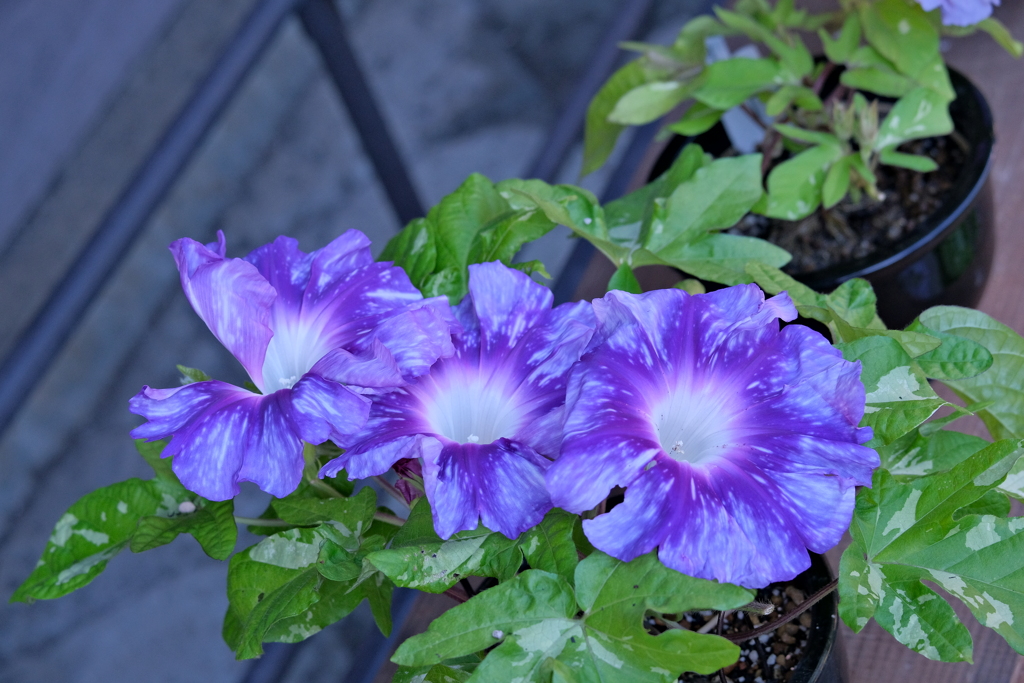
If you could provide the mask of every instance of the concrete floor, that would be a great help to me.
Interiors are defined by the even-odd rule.
[[[317,248],[348,227],[370,234],[378,251],[398,227],[312,46],[293,20],[279,34],[230,107],[0,442],[0,595],[10,595],[34,565],[53,524],[73,501],[92,489],[133,476],[149,476],[126,434],[140,421],[127,412],[127,400],[143,385],[174,386],[178,362],[230,381],[244,380],[239,366],[213,339],[183,298],[166,244],[183,235],[206,241],[223,228],[230,253],[238,256],[282,233],[296,236],[307,251]],[[5,354],[251,5],[253,0],[154,0],[127,4],[104,0],[8,0],[0,4],[0,315],[0,354]],[[617,4],[616,0],[348,0],[340,5],[350,24],[351,36],[424,200],[433,204],[475,170],[497,180],[524,172]],[[0,681],[32,682],[151,681],[238,681],[247,671],[220,640],[226,566],[207,558],[190,538],[142,555],[117,557],[92,585],[58,601],[0,606]],[[365,615],[355,615],[348,623],[315,636],[294,664],[288,681],[341,681],[357,659],[352,647],[367,624]],[[686,16],[687,2],[659,2],[650,31],[667,40]],[[555,274],[572,244],[558,233],[538,249]],[[267,499],[248,489],[239,501],[240,514],[258,514]],[[563,172],[566,180],[575,180],[578,153]],[[600,188],[600,176],[585,183]]]

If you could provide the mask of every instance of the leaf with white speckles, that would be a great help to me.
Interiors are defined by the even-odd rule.
[[[481,525],[476,530],[459,532],[447,540],[440,539],[434,531],[429,503],[425,498],[419,498],[414,504],[407,522],[391,542],[389,548],[371,553],[367,557],[369,562],[398,586],[420,589],[426,592],[441,593],[468,576],[489,576],[504,580],[510,579],[521,566],[523,556],[518,543],[497,532],[492,532]]]
[[[519,543],[525,558],[531,567],[558,574],[562,576],[572,583],[575,570],[579,560],[573,537],[574,526],[578,523],[579,517],[558,509],[553,509],[547,513],[542,522],[524,533]]]
[[[838,345],[846,360],[862,362],[861,378],[867,392],[865,414],[862,424],[874,428],[874,438],[868,445],[876,446],[889,444],[914,430],[946,403],[934,393],[924,375],[914,364],[909,355],[897,340],[884,336],[869,336]]]
[[[60,597],[88,584],[105,568],[108,560],[128,545],[140,518],[155,514],[161,506],[161,497],[157,486],[151,481],[132,479],[91,492],[77,501],[58,521],[42,554],[43,563],[37,567],[13,595],[12,601],[30,602],[35,599],[51,599]]]
[[[1024,373],[1024,338],[1011,329],[978,310],[947,306],[927,309],[918,319],[928,328],[972,341],[986,348],[991,354],[993,361],[990,367],[976,376],[960,380],[948,379],[943,381],[968,402],[992,402],[987,408],[978,413],[993,437],[997,439],[1012,437],[1024,438],[1024,387],[1020,381]]]
[[[840,614],[846,623],[858,631],[872,616],[901,642],[929,658],[947,661],[971,661],[971,639],[965,627],[957,620],[952,608],[921,580],[933,581],[964,602],[982,623],[998,631],[1017,652],[1024,652],[1024,585],[1017,577],[1024,574],[1024,520],[1004,517],[1008,509],[1003,495],[996,489],[1024,451],[1024,442],[1008,438],[975,451],[948,470],[902,482],[881,468],[874,475],[872,488],[859,490],[851,531],[854,541],[844,554],[841,565]],[[1001,514],[976,514],[987,511]]]

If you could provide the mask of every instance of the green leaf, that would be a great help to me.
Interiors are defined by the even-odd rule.
[[[329,523],[315,528],[291,529],[276,533],[231,558],[228,575],[229,608],[225,618],[225,639],[240,659],[255,656],[262,652],[261,642],[299,642],[351,613],[365,597],[369,599],[376,618],[378,611],[374,601],[387,604],[387,621],[383,626],[390,630],[390,595],[393,585],[375,572],[361,573],[360,564],[366,551],[381,548],[384,540],[374,536],[365,537],[365,545],[351,553],[337,543],[348,539]]]
[[[806,86],[792,85],[785,85],[771,95],[766,104],[766,111],[769,116],[780,116],[793,102],[799,107],[808,111],[820,111],[823,107],[823,103],[815,92]]]
[[[870,92],[885,97],[892,97],[899,98],[911,92],[918,84],[915,80],[885,68],[876,66],[857,67],[846,70],[840,75],[840,82],[847,87],[857,90]]]
[[[538,274],[544,278],[550,280],[552,276],[548,272],[543,262],[535,259],[529,261],[511,264],[511,267],[527,274],[528,275]]]
[[[153,481],[130,479],[94,491],[81,498],[64,513],[55,525],[36,568],[12,596],[11,601],[30,602],[34,599],[51,599],[63,596],[91,582],[105,567],[108,561],[128,545],[140,518],[157,513],[163,505],[159,489]]]
[[[826,175],[822,189],[822,205],[829,210],[845,197],[850,187],[850,171],[853,160],[853,156],[845,156],[830,167]]]
[[[773,126],[778,132],[787,137],[801,142],[832,147],[839,147],[840,143],[838,139],[835,135],[830,133],[803,129],[789,124],[781,123],[777,123]]]
[[[540,210],[517,211],[480,231],[475,238],[467,260],[467,264],[491,262],[497,260],[509,265],[523,245],[547,234],[556,225]],[[543,270],[542,263],[539,269]]]
[[[658,178],[625,196],[610,202],[604,207],[605,221],[610,230],[619,227],[639,227],[646,215],[650,213],[655,200],[668,197],[682,183],[691,179],[698,169],[711,163],[710,157],[704,153],[699,145],[691,143],[685,146],[670,167]]]
[[[608,117],[610,123],[625,125],[641,125],[654,121],[674,108],[688,96],[689,90],[681,82],[674,81],[657,81],[643,84],[634,88],[621,97]]]
[[[886,149],[881,152],[879,156],[879,162],[887,165],[905,168],[922,173],[932,172],[938,168],[938,164],[934,160],[929,157],[925,156],[901,153],[891,149]]]
[[[939,54],[939,36],[937,30],[921,7],[915,3],[909,3],[904,0],[881,0],[859,5],[861,22],[867,42],[882,55],[893,63],[900,72],[913,78],[919,78]]]
[[[811,214],[821,203],[821,190],[827,170],[836,161],[843,156],[840,146],[818,145],[807,149],[772,169],[767,178],[768,197],[764,209],[760,212],[767,216],[789,220],[797,220]]]
[[[859,490],[851,531],[854,541],[845,553],[841,567],[849,579],[840,581],[842,618],[857,631],[871,614],[897,639],[927,657],[949,661],[971,661],[971,638],[950,607],[920,581],[931,580],[966,603],[981,623],[998,631],[1019,653],[1024,647],[1024,587],[1014,578],[1024,571],[1024,525],[1020,520],[968,513],[985,508],[1005,510],[990,494],[1016,463],[1022,451],[1022,441],[1010,438],[981,448],[947,471],[901,483],[883,469],[876,470],[871,488]]]
[[[794,279],[777,268],[758,262],[749,262],[746,267],[747,274],[766,292],[773,295],[783,291],[787,291],[801,316],[827,323],[833,319],[829,307],[828,298]]]
[[[463,683],[469,679],[471,672],[463,668],[457,668],[442,663],[427,667],[399,667],[392,679],[392,683]]]
[[[355,496],[348,498],[286,498],[274,500],[272,504],[280,519],[298,526],[311,526],[326,522],[352,545],[342,544],[348,550],[353,550],[359,546],[359,539],[371,525],[376,507],[376,495],[372,488],[364,487]]]
[[[441,539],[434,531],[429,503],[421,498],[412,508],[409,518],[393,539],[388,549],[372,552],[367,555],[367,561],[397,585],[440,594],[467,576],[491,576],[503,581],[515,575],[522,562],[522,553],[515,540],[480,526],[476,530],[459,532],[447,540]]]
[[[549,511],[541,523],[525,532],[520,542],[524,557],[531,568],[543,570],[564,577],[571,585],[574,580],[574,572],[579,561],[576,546],[573,540],[574,527],[578,522],[578,516],[556,508]]]
[[[655,637],[645,631],[641,623],[646,611],[673,613],[704,608],[723,609],[741,606],[753,596],[742,588],[690,578],[663,566],[651,553],[626,564],[597,552],[578,564],[575,575],[577,593],[563,577],[532,568],[511,581],[484,592],[436,619],[426,633],[408,639],[391,659],[404,666],[424,666],[495,646],[475,671],[470,681],[510,683],[514,680],[540,680],[547,672],[558,673],[562,680],[670,683],[686,670],[709,673],[736,660],[739,648],[722,638],[677,629]]]
[[[183,384],[186,384],[211,380],[210,376],[201,370],[184,366],[179,364],[176,367],[183,377]]]
[[[937,397],[921,371],[914,366],[908,354],[896,340],[885,336],[871,336],[837,345],[846,360],[862,362],[861,380],[867,392],[865,413],[862,425],[873,427],[874,439],[869,443],[886,445],[905,435],[922,423],[946,402]]]
[[[699,135],[710,129],[721,120],[724,111],[710,107],[700,102],[695,101],[680,119],[666,128],[671,131],[680,135],[690,137]]]
[[[236,650],[237,659],[249,659],[263,654],[262,644],[272,626],[277,622],[289,617],[293,617],[307,610],[318,600],[317,588],[323,579],[314,567],[300,572],[276,588],[267,592],[254,606],[243,623]]]
[[[897,477],[920,477],[951,469],[973,454],[990,444],[987,440],[958,432],[941,430],[926,436],[916,429],[887,446],[876,449],[881,457],[881,466]]]
[[[715,62],[707,66],[699,80],[699,85],[693,93],[694,98],[712,108],[726,110],[741,104],[754,95],[773,87],[779,75],[779,68],[773,60],[762,59],[732,58]]]
[[[393,262],[404,269],[415,286],[422,290],[427,280],[435,271],[437,256],[436,237],[431,227],[432,223],[428,218],[416,218],[387,243],[381,255],[380,260]]]
[[[835,290],[827,296],[828,305],[846,321],[855,327],[866,328],[874,327],[884,328],[877,316],[876,310],[877,298],[871,285],[866,280],[855,278],[844,282]]]
[[[583,164],[581,174],[586,175],[600,168],[611,153],[624,126],[609,121],[609,116],[621,98],[630,91],[646,82],[647,77],[640,61],[633,61],[618,69],[601,88],[591,102],[586,115]]]
[[[234,550],[237,540],[237,527],[234,517],[232,500],[218,502],[200,501],[202,507],[198,507],[195,512],[175,515],[170,517],[150,516],[141,518],[129,544],[131,551],[138,553],[170,543],[181,533],[189,533],[195,537],[207,555],[218,560],[226,560]]]
[[[731,12],[720,7],[715,7],[715,12],[719,19],[727,26],[743,33],[752,39],[765,44],[779,59],[789,81],[796,83],[813,71],[813,57],[797,36],[788,36],[789,40],[784,40],[773,33],[767,26],[751,17],[745,15],[739,6],[737,12]]]
[[[949,115],[946,101],[934,91],[922,87],[912,91],[897,101],[881,125],[875,149],[880,151],[897,146],[908,140],[945,135],[953,131],[953,122]]]
[[[607,291],[619,290],[641,295],[642,289],[631,267],[625,263],[620,265],[610,279],[607,286]]]
[[[1024,374],[1024,340],[1015,331],[977,310],[947,306],[930,308],[919,316],[921,324],[940,333],[947,333],[976,343],[984,347],[991,353],[993,361],[989,369],[973,377],[956,380],[942,380],[967,402],[991,402],[990,406],[978,414],[994,438],[1024,437],[1024,385],[1020,382]]]
[[[746,269],[753,261],[777,267],[785,265],[791,258],[788,252],[764,240],[730,234],[712,233],[687,243],[673,245],[660,251],[652,262],[674,266],[700,279],[731,285],[748,282],[750,278]],[[637,265],[642,265],[638,258]]]
[[[1014,57],[1019,58],[1024,54],[1024,45],[1020,42],[1014,39],[1009,30],[998,20],[993,17],[989,17],[978,24],[978,27],[988,33],[1001,46]]]
[[[153,468],[155,475],[155,480],[164,484],[169,487],[168,491],[185,490],[171,468],[172,458],[161,458],[164,447],[168,444],[166,440],[148,442],[142,439],[135,439],[134,444],[136,449],[146,462]]]
[[[825,30],[819,30],[818,34],[821,40],[824,51],[829,60],[836,64],[843,64],[849,59],[855,49],[860,43],[862,33],[860,20],[858,14],[850,13],[845,19],[838,37],[834,40]]]
[[[663,221],[655,221],[642,239],[642,246],[652,252],[671,251],[672,246],[690,241],[710,231],[733,227],[763,195],[761,183],[761,154],[715,160],[709,165],[697,169],[691,178],[679,184],[668,199]]]
[[[975,341],[948,333],[935,331],[927,327],[918,319],[908,326],[907,331],[921,332],[941,340],[941,346],[916,358],[918,364],[928,377],[941,380],[959,380],[974,377],[989,369],[994,361],[992,354],[983,346]]]
[[[986,515],[1004,518],[1009,515],[1011,508],[1010,500],[1007,495],[997,490],[990,490],[981,497],[972,503],[957,510],[953,515],[954,522],[968,515]]]

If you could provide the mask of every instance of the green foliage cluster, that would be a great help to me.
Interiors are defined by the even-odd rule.
[[[716,17],[700,16],[686,24],[671,47],[630,42],[625,46],[642,54],[615,73],[592,100],[587,119],[584,173],[602,166],[625,127],[651,122],[689,102],[689,108],[667,129],[686,136],[696,136],[714,126],[728,109],[744,106],[753,97],[761,101],[774,123],[761,146],[768,159],[767,193],[752,211],[771,217],[796,221],[814,212],[820,205],[830,209],[848,195],[878,197],[876,170],[880,163],[925,172],[936,169],[933,159],[898,151],[903,142],[949,134],[954,128],[947,109],[955,96],[939,47],[942,34],[963,35],[977,29],[986,31],[1017,57],[1024,49],[994,17],[969,28],[942,27],[938,10],[926,13],[914,0],[842,0],[836,12],[816,16],[795,8],[793,0],[739,0],[732,11],[716,7]],[[741,36],[763,47],[765,58],[734,57],[706,64],[705,40],[712,36]],[[816,33],[826,57],[816,62],[801,33]]]

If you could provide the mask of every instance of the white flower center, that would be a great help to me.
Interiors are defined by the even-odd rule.
[[[326,347],[320,325],[311,325],[294,314],[290,315],[282,312],[275,315],[271,324],[274,334],[267,349],[262,371],[264,386],[259,387],[267,394],[294,386],[330,349]]]
[[[661,402],[653,406],[652,415],[655,431],[664,452],[675,460],[696,464],[724,454],[725,449],[735,441],[734,419],[737,412],[730,407],[728,392],[695,391],[687,387],[680,387]]]
[[[451,368],[443,377],[436,378],[432,386],[424,385],[428,394],[424,399],[426,417],[434,432],[458,443],[489,444],[500,438],[513,438],[522,424],[522,410],[513,398],[514,392],[501,378],[481,379],[475,372],[465,373],[456,368]]]

